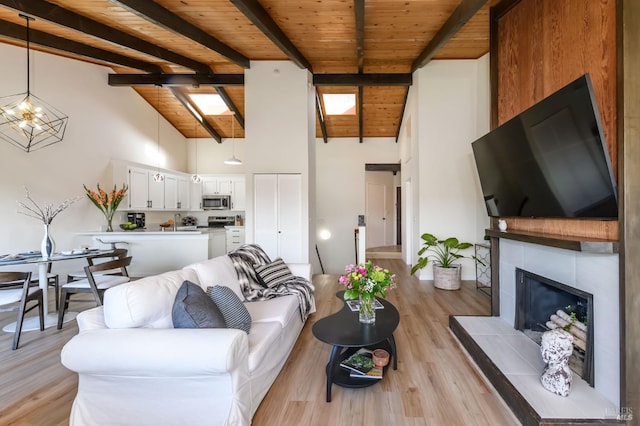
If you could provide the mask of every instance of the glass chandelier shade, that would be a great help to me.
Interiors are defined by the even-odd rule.
[[[30,152],[53,144],[62,141],[68,120],[67,116],[43,100],[34,95],[30,90],[30,36],[29,23],[33,18],[20,14],[26,20],[27,80],[27,91],[25,92],[0,98],[0,138],[25,151]]]

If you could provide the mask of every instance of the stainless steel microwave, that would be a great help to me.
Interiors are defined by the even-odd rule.
[[[203,210],[227,210],[231,208],[230,195],[206,195],[206,194],[202,196],[202,206]]]

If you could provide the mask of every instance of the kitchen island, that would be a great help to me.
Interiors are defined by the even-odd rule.
[[[221,255],[216,248],[215,242],[225,235],[225,229],[197,229],[199,230],[177,231],[170,230],[164,231],[137,230],[116,232],[86,232],[78,234],[82,245],[104,248],[109,248],[113,242],[120,248],[127,248],[132,259],[131,265],[128,270],[131,277],[141,277],[158,274],[168,271],[179,269],[187,265]]]

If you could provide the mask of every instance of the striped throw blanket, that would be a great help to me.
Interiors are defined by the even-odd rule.
[[[246,244],[233,251],[228,254],[232,261],[238,275],[241,290],[248,301],[265,300],[287,295],[296,295],[299,302],[301,317],[305,322],[309,314],[315,312],[315,300],[313,296],[315,289],[310,281],[302,277],[296,277],[283,283],[270,288],[263,287],[259,282],[254,269],[254,265],[264,265],[272,262],[267,254],[258,245],[252,244]]]

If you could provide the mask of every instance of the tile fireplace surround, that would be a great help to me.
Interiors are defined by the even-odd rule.
[[[611,419],[619,411],[620,391],[620,335],[618,254],[605,254],[576,251],[502,238],[499,246],[500,317],[453,317],[452,326],[454,333],[460,337],[458,330],[463,329],[467,335],[466,339],[490,360],[489,364],[498,367],[499,375],[507,378],[513,386],[541,418],[589,418]],[[516,303],[516,267],[592,294],[594,303],[594,388],[590,388],[588,384],[575,374],[572,393],[566,398],[554,395],[541,387],[538,374],[544,366],[539,353],[539,347],[514,327]],[[502,342],[506,346],[500,350],[497,342]],[[464,339],[460,338],[463,344],[472,353]]]

